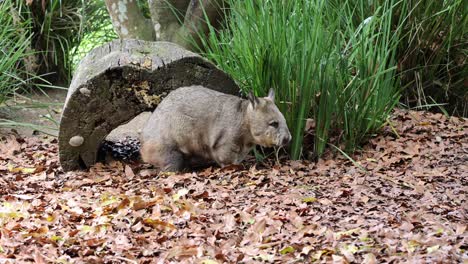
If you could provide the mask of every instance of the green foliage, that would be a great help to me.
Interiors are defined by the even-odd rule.
[[[347,150],[352,150],[366,137],[380,128],[399,99],[399,93],[395,79],[396,63],[395,55],[399,36],[399,29],[392,28],[395,1],[387,1],[373,10],[371,16],[363,15],[369,10],[362,0],[360,6],[353,2],[334,2],[320,0],[272,1],[253,0],[237,1],[229,1],[231,9],[224,29],[217,33],[212,26],[208,39],[203,41],[201,49],[206,51],[205,55],[234,77],[244,91],[252,89],[256,95],[265,95],[270,86],[276,89],[278,107],[285,115],[293,137],[290,152],[292,158],[297,159],[301,157],[305,123],[307,118],[312,117],[315,122],[315,149],[317,156],[323,152],[332,135],[344,141]]]
[[[400,95],[396,74],[397,65],[396,54],[401,32],[401,26],[404,20],[404,16],[394,17],[395,8],[402,1],[385,1],[380,5],[371,5],[366,1],[351,1],[344,5],[346,9],[343,13],[347,18],[343,24],[346,45],[343,51],[345,60],[344,67],[341,71],[338,87],[337,117],[341,119],[336,127],[342,134],[346,149],[352,150],[367,137],[378,130],[385,122],[393,108],[398,102]],[[401,10],[403,14],[406,10]]]
[[[30,55],[27,50],[30,37],[29,35],[25,34],[25,27],[26,29],[29,21],[18,21],[16,13],[13,12],[13,5],[12,0],[5,0],[0,2],[0,23],[1,25],[0,30],[0,107],[7,99],[7,98],[20,88],[23,83],[27,81],[27,75],[24,81],[25,76],[21,62],[25,58]]]
[[[116,36],[111,26],[111,22],[105,6],[103,0],[83,1],[67,1],[53,0],[43,1],[5,0],[0,2],[0,55],[0,107],[6,106],[5,101],[13,95],[18,91],[27,92],[39,89],[42,93],[44,88],[62,88],[56,85],[66,86],[72,74],[73,68],[77,60],[94,47],[108,41]],[[31,124],[25,124],[1,119],[0,126],[34,126]],[[18,108],[25,108],[27,105],[19,104]],[[8,104],[9,108],[14,104]]]
[[[435,102],[440,103],[450,103],[445,107],[453,114],[468,116],[468,90],[466,86],[466,77],[468,73],[467,59],[468,55],[468,6],[464,0],[437,1],[423,0],[409,0],[403,2],[399,8],[405,8],[410,11],[404,25],[405,38],[400,42],[399,51],[399,64],[403,83],[410,88],[405,91],[405,100],[407,104],[412,106],[431,105]]]
[[[37,66],[36,73],[43,74],[55,73],[55,77],[53,81],[61,82],[66,85],[71,78],[73,67],[73,59],[82,40],[84,35],[101,31],[108,25],[109,17],[103,0],[83,1],[64,1],[60,0],[40,1],[32,1],[29,3],[23,0],[15,0],[15,8],[24,21],[32,21],[27,29],[27,33],[32,35],[31,44],[31,48],[37,51],[36,66]]]
[[[118,37],[113,28],[111,20],[107,15],[108,19],[102,21],[102,26],[98,29],[94,31],[85,33],[83,36],[79,45],[75,47],[70,51],[72,59],[72,65],[74,69],[82,58],[88,54],[91,50]]]

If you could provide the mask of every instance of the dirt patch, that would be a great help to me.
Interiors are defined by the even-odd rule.
[[[47,89],[47,94],[37,91],[32,94],[25,97],[19,95],[14,99],[7,101],[5,106],[0,108],[0,119],[7,119],[24,125],[12,126],[0,126],[0,135],[8,134],[12,132],[12,128],[21,136],[26,137],[46,133],[52,135],[57,136],[58,132],[58,125],[64,101],[65,101],[67,91],[59,89]]]
[[[318,162],[294,161],[268,161],[259,164],[250,159],[242,166],[233,166],[222,169],[212,168],[185,174],[162,174],[144,165],[115,162],[108,165],[98,164],[86,172],[62,173],[57,161],[57,142],[49,138],[6,138],[0,148],[0,246],[0,260],[44,263],[49,261],[112,263],[130,262],[135,263],[235,263],[276,262],[397,263],[462,263],[467,261],[467,207],[466,194],[468,186],[468,120],[423,112],[395,111],[391,126],[385,127],[382,134],[373,138],[354,159],[354,163],[339,155],[328,153]]]

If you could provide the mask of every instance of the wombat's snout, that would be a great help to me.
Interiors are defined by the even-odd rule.
[[[289,144],[292,138],[290,133],[287,134],[287,135],[282,138],[281,142],[281,146],[285,146]]]

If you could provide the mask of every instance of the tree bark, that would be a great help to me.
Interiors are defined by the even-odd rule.
[[[107,8],[112,19],[114,27],[121,39],[127,39],[132,38],[137,39],[159,41],[167,41],[176,43],[188,49],[193,50],[193,41],[200,45],[200,39],[208,35],[209,31],[208,22],[217,27],[223,16],[222,8],[226,5],[224,0],[148,0],[148,5],[152,19],[146,19],[139,9],[136,0],[105,0]]]
[[[222,9],[224,4],[224,0],[192,0],[189,5],[186,12],[183,26],[180,27],[177,33],[172,40],[177,43],[185,43],[185,46],[190,46],[192,45],[191,41],[195,40],[200,45],[200,38],[207,36],[209,32],[209,23],[216,28],[223,17]]]
[[[148,0],[148,3],[150,11],[155,33],[155,40],[172,41],[175,35],[180,28],[184,20],[184,16],[188,6],[191,0]]]
[[[150,19],[145,18],[142,13],[137,4],[137,0],[105,0],[106,6],[112,20],[113,26],[116,32],[117,32],[121,39],[130,39],[153,40],[155,39],[155,36],[152,24]]]

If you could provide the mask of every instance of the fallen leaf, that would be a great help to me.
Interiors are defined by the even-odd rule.
[[[8,165],[8,171],[13,173],[17,173],[30,174],[34,173],[36,170],[35,168],[21,167],[15,167],[12,165]]]
[[[283,255],[285,254],[292,253],[296,250],[291,246],[286,246],[288,247],[285,247],[278,252],[281,252],[279,253]]]
[[[428,247],[427,249],[427,253],[431,254],[432,253],[438,250],[440,247],[439,245],[434,245],[436,246]]]
[[[196,256],[198,252],[196,246],[176,246],[169,250],[167,258],[169,258],[169,259],[174,257],[179,258]]]
[[[467,225],[465,224],[463,224],[457,223],[456,228],[456,235],[461,235],[465,233]]]
[[[177,193],[173,195],[173,199],[174,201],[178,201],[179,199],[189,193],[189,190],[184,188],[179,190],[178,191]]]
[[[318,201],[317,200],[317,198],[313,197],[305,197],[307,198],[303,198],[302,201],[306,203],[310,203]]]
[[[95,247],[100,246],[106,242],[106,239],[102,239],[92,238],[94,239],[90,239],[86,241],[86,245],[90,247]]]
[[[162,227],[172,229],[176,229],[175,225],[172,224],[158,219],[154,219],[146,218],[147,219],[143,219],[143,223],[148,226],[150,226],[154,228],[158,228]]]
[[[223,231],[227,233],[234,231],[236,226],[236,221],[234,215],[228,213],[223,216],[223,220],[224,226]]]
[[[24,200],[32,200],[36,198],[37,198],[37,196],[22,194],[12,194],[11,196]]]
[[[128,179],[132,179],[136,176],[135,175],[131,167],[127,165],[125,165],[125,174],[127,178],[128,176]]]
[[[378,263],[376,258],[374,254],[373,253],[369,253],[364,256],[364,259],[362,263],[365,264],[376,264]]]
[[[5,142],[2,142],[0,139],[0,156],[7,157],[11,157],[17,153],[21,150],[21,145],[17,140],[15,136],[11,135],[6,138]]]
[[[332,255],[333,264],[334,263],[340,264],[344,263],[342,264],[348,263],[344,257],[342,256],[336,255]]]
[[[266,221],[264,218],[262,219],[261,220],[256,222],[252,227],[253,232],[258,233],[263,233],[264,229],[265,230],[266,225]]]

